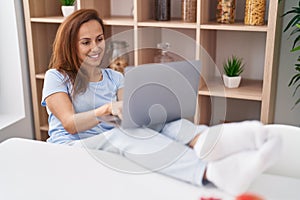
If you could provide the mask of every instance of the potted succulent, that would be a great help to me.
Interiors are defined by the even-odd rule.
[[[223,80],[226,87],[231,88],[235,88],[239,87],[241,80],[241,76],[239,75],[243,72],[244,68],[244,65],[241,58],[235,57],[237,56],[232,56],[232,57],[227,59],[227,60],[223,65],[224,72],[223,76]]]
[[[61,7],[62,12],[64,17],[66,17],[74,12],[75,8],[75,4],[76,0],[60,0],[62,6]]]

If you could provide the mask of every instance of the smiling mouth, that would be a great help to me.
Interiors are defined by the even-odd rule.
[[[100,54],[97,54],[93,55],[88,55],[88,57],[95,59],[100,57]]]

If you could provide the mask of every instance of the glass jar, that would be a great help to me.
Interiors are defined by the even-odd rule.
[[[216,16],[218,24],[219,23],[231,24],[234,23],[235,19],[235,9],[236,1],[234,0],[218,0]]]
[[[245,11],[244,23],[247,25],[264,25],[265,23],[265,19],[264,21],[265,16],[266,2],[266,0],[246,0]]]
[[[166,21],[170,20],[170,0],[155,0],[155,19],[159,21]]]
[[[127,67],[129,62],[128,49],[127,49],[129,45],[128,44],[126,41],[111,41],[111,42],[108,46],[108,50],[111,56],[110,57],[110,63],[109,68],[118,71],[122,73],[124,73],[125,66],[126,67]]]
[[[181,9],[182,20],[185,22],[196,22],[197,3],[197,1],[195,0],[182,0]]]
[[[168,52],[170,47],[170,44],[166,42],[167,43],[159,43],[157,44],[157,48],[160,49],[160,53],[154,57],[154,62],[156,63],[160,63],[171,62],[175,60],[170,56]]]

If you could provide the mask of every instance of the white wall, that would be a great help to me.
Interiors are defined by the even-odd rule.
[[[6,1],[7,6],[3,6],[7,9],[2,9],[0,13],[0,23],[1,27],[5,27],[4,31],[0,31],[0,42],[1,46],[0,51],[0,62],[1,66],[0,71],[0,97],[1,101],[0,108],[0,129],[17,121],[25,117],[25,113],[23,93],[21,67],[20,51],[18,34],[17,29],[17,23],[16,16],[14,12],[14,6],[12,0],[9,5]]]
[[[22,2],[18,0],[12,1],[1,1],[0,6],[0,25],[1,29],[0,34],[0,45],[1,43],[0,52],[0,141],[1,141],[7,138],[14,137],[33,138],[32,114],[31,113],[30,95],[28,75],[28,69],[26,47],[26,42],[24,26],[24,19],[22,13]]]
[[[294,53],[290,53],[290,50],[293,43],[294,39],[293,37],[289,39],[289,33],[282,33],[279,66],[277,87],[277,91],[275,112],[275,116],[274,123],[288,124],[298,126],[300,126],[300,105],[299,105],[293,109],[292,108],[296,100],[300,95],[299,90],[295,97],[291,97],[295,88],[288,87],[288,84],[292,76],[295,74],[294,65],[296,62],[299,52]],[[284,12],[290,10],[292,6],[298,6],[298,1],[286,0],[281,2],[285,4]],[[288,23],[292,16],[287,16],[283,18],[283,30]]]

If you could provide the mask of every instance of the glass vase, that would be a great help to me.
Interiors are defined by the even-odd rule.
[[[109,68],[118,71],[122,73],[124,73],[125,67],[127,67],[129,62],[128,49],[127,49],[129,45],[128,44],[126,41],[121,41],[115,40],[117,41],[111,41],[111,42],[108,46],[108,51],[109,51],[111,55],[110,59],[110,63]]]
[[[170,4],[171,4],[170,0],[155,0],[155,19],[158,21],[166,21],[170,20]]]
[[[168,52],[170,47],[170,44],[166,42],[162,42],[164,43],[159,43],[157,44],[157,48],[160,49],[159,54],[154,57],[154,62],[156,63],[160,63],[173,62],[174,60],[169,54]]]

